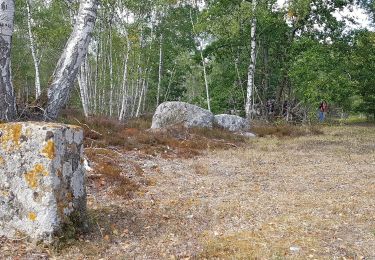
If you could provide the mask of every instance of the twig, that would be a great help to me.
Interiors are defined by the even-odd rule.
[[[103,136],[103,134],[99,133],[100,132],[94,130],[87,125],[88,124],[82,123],[76,118],[74,116],[73,118],[76,122],[82,126],[83,126],[87,127],[90,131],[97,134],[101,136]]]
[[[28,236],[24,236],[26,237],[18,238],[6,238],[9,240],[14,242],[21,241],[22,241],[28,238]]]
[[[238,146],[232,143],[223,143],[225,144],[233,147],[238,148]]]

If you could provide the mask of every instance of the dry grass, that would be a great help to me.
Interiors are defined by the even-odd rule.
[[[199,257],[211,259],[368,259],[375,258],[375,237],[373,233],[375,218],[375,177],[374,173],[375,157],[375,132],[373,127],[328,127],[324,129],[326,136],[310,136],[291,140],[259,139],[254,143],[255,149],[238,152],[233,152],[232,156],[239,158],[237,178],[249,179],[246,190],[240,182],[236,188],[237,198],[228,194],[227,203],[219,203],[220,212],[231,212],[221,216],[227,219],[216,232],[209,232],[201,237],[204,248]],[[247,177],[242,172],[247,168],[252,174]],[[235,167],[233,161],[226,167]],[[233,217],[238,224],[233,226]]]
[[[87,148],[85,153],[90,162],[92,163],[93,169],[92,173],[88,173],[88,178],[91,183],[88,185],[92,185],[99,190],[104,192],[106,190],[115,195],[125,198],[131,198],[135,192],[139,191],[140,187],[139,181],[130,178],[126,175],[125,166],[130,164],[132,172],[138,177],[143,177],[143,170],[138,165],[125,160],[116,152],[112,150],[101,148],[97,149],[93,148]]]
[[[151,117],[144,117],[131,120],[123,124],[114,119],[96,117],[87,119],[71,117],[66,115],[63,121],[67,123],[78,124],[82,126],[84,130],[86,147],[99,147],[103,148],[112,147],[116,147],[122,150],[141,150],[147,154],[155,156],[161,154],[167,158],[174,158],[178,157],[185,158],[191,158],[201,154],[202,151],[209,149],[227,149],[233,147],[239,146],[246,142],[246,138],[231,133],[225,130],[216,128],[212,129],[186,129],[181,126],[163,130],[149,130],[151,123]]]
[[[323,131],[321,130],[321,126],[317,125],[294,125],[285,123],[273,124],[256,123],[252,126],[251,131],[259,137],[273,136],[281,138],[290,137],[298,137],[312,135],[322,135]]]
[[[134,142],[132,148],[109,147],[85,149],[90,159],[98,164],[88,183],[88,205],[93,224],[91,231],[57,252],[35,248],[23,242],[16,243],[15,248],[26,247],[24,256],[40,255],[60,259],[306,259],[375,259],[375,126],[362,126],[324,126],[321,134],[288,135],[266,134],[264,138],[257,138],[246,142],[226,137],[224,132],[201,133],[206,130],[196,129],[188,132],[176,129],[148,136],[147,132],[134,128],[120,127],[127,137],[126,145]],[[123,176],[137,186],[124,187],[134,191],[129,195],[116,195],[113,191],[115,187],[120,185]],[[189,153],[194,150],[199,153],[194,157],[178,154],[185,145]],[[13,252],[1,251],[0,257],[11,257]],[[8,241],[1,244],[2,248],[12,245]],[[225,149],[216,149],[218,143]]]

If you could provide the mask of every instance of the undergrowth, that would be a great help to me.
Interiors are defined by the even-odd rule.
[[[286,123],[280,123],[266,124],[257,122],[252,126],[251,131],[259,137],[274,136],[281,138],[286,137],[298,137],[310,135],[320,135],[324,133],[321,128],[321,125],[294,125]]]
[[[96,147],[101,148],[116,147],[124,151],[139,150],[147,154],[155,156],[159,154],[168,158],[178,157],[185,158],[190,158],[199,155],[203,150],[212,149],[222,149],[239,146],[245,143],[247,139],[244,137],[219,128],[207,129],[193,128],[195,129],[186,129],[181,126],[177,126],[173,128],[160,130],[150,130],[151,122],[151,117],[143,117],[130,120],[124,123],[120,122],[116,119],[100,117],[92,117],[88,119],[81,117],[76,117],[70,116],[75,113],[65,113],[61,120],[65,123],[80,125],[84,130],[85,142],[85,147]]]
[[[140,189],[140,185],[135,181],[131,179],[124,175],[123,167],[120,162],[120,159],[117,154],[113,151],[106,149],[99,149],[87,148],[85,153],[89,160],[94,163],[93,168],[94,166],[95,174],[93,175],[89,175],[89,179],[98,187],[104,188],[111,188],[114,194],[123,197],[128,198],[132,197],[133,194]],[[139,166],[134,169],[134,173],[141,177],[143,174],[142,168],[141,170]]]
[[[78,113],[70,111],[65,111],[61,119],[65,123],[80,125],[84,129],[85,143],[85,147],[99,147],[103,148],[116,147],[124,151],[137,150],[153,156],[159,155],[169,158],[190,158],[199,155],[202,151],[210,149],[224,149],[241,146],[247,142],[248,138],[238,135],[217,127],[211,129],[205,128],[200,128],[186,129],[181,126],[176,126],[172,128],[159,130],[150,130],[152,117],[148,116],[131,119],[125,122],[119,122],[116,118],[100,117],[91,117],[86,119]],[[275,136],[281,138],[289,137],[292,138],[309,135],[318,135],[322,134],[321,125],[294,125],[283,122],[278,122],[269,124],[253,121],[250,130],[259,137]]]

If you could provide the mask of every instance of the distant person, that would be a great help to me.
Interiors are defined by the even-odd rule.
[[[319,121],[322,122],[325,120],[326,114],[328,111],[328,105],[326,101],[322,101],[320,104],[319,109]]]
[[[274,113],[274,104],[273,100],[269,100],[271,99],[267,100],[266,106],[268,114],[270,115]]]

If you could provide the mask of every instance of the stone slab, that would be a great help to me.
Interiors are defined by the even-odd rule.
[[[77,225],[83,225],[86,215],[86,200],[85,179],[83,165],[83,130],[79,127],[69,125],[40,122],[19,122],[13,123],[0,124],[0,235],[13,238],[28,236],[31,240],[52,243],[57,235],[61,235],[64,225],[71,225],[73,216]]]

